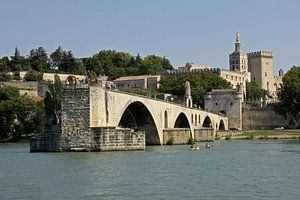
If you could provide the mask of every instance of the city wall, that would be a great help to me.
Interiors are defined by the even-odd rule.
[[[242,117],[243,115],[243,130],[270,130],[280,126],[285,126],[286,124],[286,120],[282,116],[275,113],[273,109],[253,109],[243,108]]]

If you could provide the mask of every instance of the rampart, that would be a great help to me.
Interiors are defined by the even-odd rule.
[[[280,115],[276,114],[274,110],[272,109],[255,109],[243,108],[242,116],[243,118],[243,130],[268,130],[273,129],[280,126],[285,126],[286,124],[286,120]]]

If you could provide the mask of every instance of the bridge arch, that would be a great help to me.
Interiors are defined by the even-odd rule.
[[[219,123],[218,131],[219,130],[225,130],[225,126],[223,120],[221,119]]]
[[[139,131],[145,131],[145,137],[146,141],[145,141],[147,145],[156,145],[160,144],[160,140],[156,124],[152,115],[148,108],[141,102],[139,101],[135,101],[126,106],[123,111],[118,124],[119,127],[130,128],[132,128]]]
[[[203,122],[203,123],[202,127],[211,128],[212,128],[212,122],[209,116],[206,116]]]
[[[174,128],[189,128],[191,127],[188,119],[186,115],[182,112],[181,112],[176,119],[174,124]]]

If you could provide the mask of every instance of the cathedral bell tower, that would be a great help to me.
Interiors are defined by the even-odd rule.
[[[244,72],[248,72],[248,63],[247,54],[242,52],[240,40],[240,35],[238,31],[236,34],[235,47],[235,51],[229,55],[229,62],[230,70],[232,71],[236,71],[244,73]]]

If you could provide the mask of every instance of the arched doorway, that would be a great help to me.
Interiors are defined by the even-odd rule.
[[[122,115],[122,116],[118,125],[119,127],[128,128],[132,128],[136,130],[137,131],[145,131],[146,146],[147,145],[159,145],[160,141],[157,129],[153,118],[151,114],[147,108],[143,103],[139,102],[132,102],[126,109]]]
[[[202,127],[211,128],[212,128],[212,124],[211,119],[207,116],[206,116],[203,123]]]

